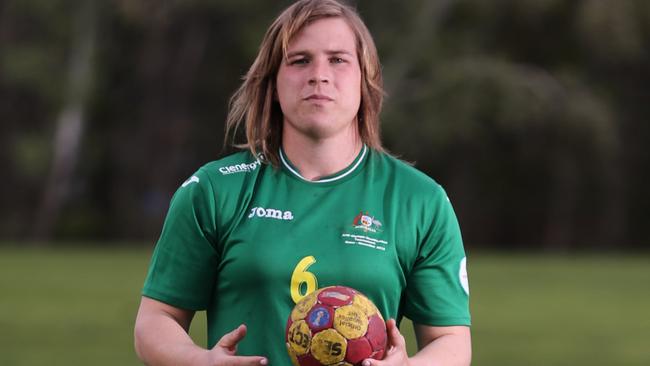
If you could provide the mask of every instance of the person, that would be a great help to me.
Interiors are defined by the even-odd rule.
[[[291,365],[285,343],[285,323],[295,303],[313,290],[332,285],[345,285],[361,291],[375,303],[387,321],[389,350],[382,360],[363,360],[364,366],[415,365],[469,365],[471,357],[469,295],[465,265],[465,253],[457,220],[445,191],[434,180],[387,153],[380,143],[379,116],[384,96],[380,63],[372,37],[355,9],[336,0],[301,0],[288,7],[268,28],[257,57],[231,101],[227,124],[228,134],[234,140],[238,130],[245,133],[244,150],[202,166],[176,191],[150,264],[135,325],[135,349],[142,362],[152,365]],[[208,349],[195,345],[187,333],[195,311],[207,310]],[[419,351],[409,358],[398,324],[403,316],[413,320]]]

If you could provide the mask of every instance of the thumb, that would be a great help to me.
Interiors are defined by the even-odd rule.
[[[404,336],[401,333],[394,319],[389,319],[386,323],[387,327],[388,345],[398,349],[406,349],[406,344]]]
[[[228,349],[229,351],[234,352],[238,343],[245,337],[247,330],[247,326],[243,324],[238,327],[232,331],[226,334],[218,341],[217,346]]]

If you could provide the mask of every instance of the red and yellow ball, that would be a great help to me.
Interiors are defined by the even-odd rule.
[[[363,360],[369,358],[382,359],[386,348],[387,338],[385,322],[376,306],[364,295],[358,291],[349,287],[341,286],[332,286],[317,290],[307,295],[296,304],[287,321],[286,334],[287,349],[294,366],[319,366],[323,365],[350,366],[360,365]]]

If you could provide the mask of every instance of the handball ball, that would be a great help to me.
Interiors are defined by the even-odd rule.
[[[358,366],[366,358],[382,359],[386,348],[387,340],[387,334],[384,320],[377,308],[368,298],[356,290],[343,286],[332,286],[317,290],[307,295],[296,304],[289,317],[286,328],[287,349],[293,364],[297,366],[316,366],[325,365],[348,366]]]

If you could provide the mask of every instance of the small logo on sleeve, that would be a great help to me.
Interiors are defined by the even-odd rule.
[[[193,183],[199,183],[200,181],[200,180],[197,176],[193,176],[190,178],[182,184],[182,187],[185,187]]]
[[[463,257],[460,263],[459,274],[459,280],[462,287],[466,294],[469,295],[469,284],[467,271],[466,266],[466,257]]]

